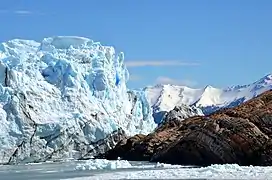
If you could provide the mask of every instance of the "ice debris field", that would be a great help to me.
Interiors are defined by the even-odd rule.
[[[102,179],[100,180],[109,179],[271,179],[272,169],[271,167],[250,166],[240,166],[236,164],[214,165],[206,167],[194,167],[156,163],[140,162],[120,160],[112,161],[101,159],[94,159],[86,161],[74,161],[56,162],[32,163],[14,166],[12,165],[0,165],[0,175],[2,179],[12,180],[14,179],[31,180],[35,180],[39,179],[44,180],[52,179],[81,180]]]
[[[0,163],[33,162],[45,161],[50,159],[79,158],[93,149],[92,143],[102,139],[121,128],[129,135],[140,133],[146,134],[153,130],[156,126],[152,116],[151,108],[144,92],[128,91],[126,83],[129,79],[129,74],[124,63],[124,53],[117,54],[112,46],[104,46],[87,38],[68,36],[46,37],[41,43],[30,40],[15,39],[0,44],[0,116],[1,120],[0,127]]]
[[[82,179],[86,180],[91,179],[271,179],[272,169],[271,167],[247,166],[240,166],[236,164],[213,165],[206,167],[192,167],[159,163],[155,164],[139,165],[132,165],[130,162],[122,160],[120,161],[97,160],[90,160],[76,166],[75,170],[85,170],[85,171],[97,169],[105,169],[110,170],[123,169],[123,171],[110,171],[106,173],[96,174],[89,177],[73,178],[70,179],[77,180]]]

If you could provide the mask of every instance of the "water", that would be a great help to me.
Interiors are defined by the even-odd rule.
[[[56,179],[77,180],[102,179],[182,179],[180,178],[187,179],[271,179],[272,170],[271,166],[264,167],[252,166],[243,167],[236,164],[214,165],[207,167],[193,167],[151,163],[147,162],[131,162],[119,163],[122,161],[93,160],[88,161],[78,161],[56,162],[51,162],[20,165],[4,165],[0,166],[0,180],[14,180],[18,179],[23,180],[58,180]]]
[[[85,162],[86,161],[71,161],[67,162],[52,162],[40,163],[21,165],[4,165],[0,166],[0,179],[7,180],[13,180],[17,179],[24,180],[51,180],[76,178],[84,177],[99,176],[99,174],[103,174],[117,172],[127,171],[128,169],[107,169],[87,170],[83,171],[81,170],[76,170],[76,166]],[[138,167],[145,167],[146,170],[155,168],[147,168],[155,165],[154,163],[142,162],[129,162],[132,166],[128,171],[139,171],[143,168],[139,169]]]

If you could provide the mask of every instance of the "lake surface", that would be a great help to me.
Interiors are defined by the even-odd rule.
[[[68,162],[55,162],[37,163],[22,165],[4,165],[0,166],[0,179],[7,180],[13,180],[17,179],[24,180],[45,180],[66,179],[78,177],[82,177],[99,176],[99,174],[103,174],[117,172],[123,172],[129,170],[121,168],[115,169],[103,169],[79,170],[75,168],[86,161],[70,161]],[[144,169],[153,169],[154,163],[142,162],[129,162],[132,166],[129,171],[138,171]],[[140,170],[139,167],[143,167]]]
[[[99,179],[179,179],[183,178],[206,179],[259,179],[271,179],[272,175],[272,167],[255,167],[251,166],[247,167],[243,167],[236,165],[214,165],[207,167],[194,167],[171,165],[157,163],[141,162],[116,161],[98,160],[92,160],[88,161],[78,161],[56,162],[51,162],[20,165],[4,165],[0,166],[0,180],[14,180],[18,179],[23,180],[50,180],[65,179],[76,180]]]

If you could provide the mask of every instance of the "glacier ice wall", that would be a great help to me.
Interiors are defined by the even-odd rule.
[[[127,92],[126,83],[129,78],[129,74],[125,66],[123,53],[116,54],[113,47],[105,46],[86,38],[69,36],[47,37],[41,42],[16,39],[0,44],[0,163],[35,162],[63,158],[73,158],[80,159],[97,148],[95,143],[107,138],[114,132],[124,131],[126,135],[133,135],[137,133],[145,134],[153,130],[156,126],[152,118],[150,107],[143,93],[135,91]]]

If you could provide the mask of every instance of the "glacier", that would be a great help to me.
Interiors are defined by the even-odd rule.
[[[115,142],[119,140],[124,136],[130,136],[138,133],[145,134],[149,133],[157,126],[153,119],[151,107],[146,97],[146,92],[128,91],[126,84],[129,79],[129,73],[124,63],[124,53],[116,53],[114,48],[110,46],[104,46],[90,39],[76,36],[57,36],[45,38],[40,42],[29,40],[15,39],[0,44],[0,116],[1,120],[0,127],[0,163],[4,164],[36,162],[69,158],[80,159],[91,156],[113,146]]]

